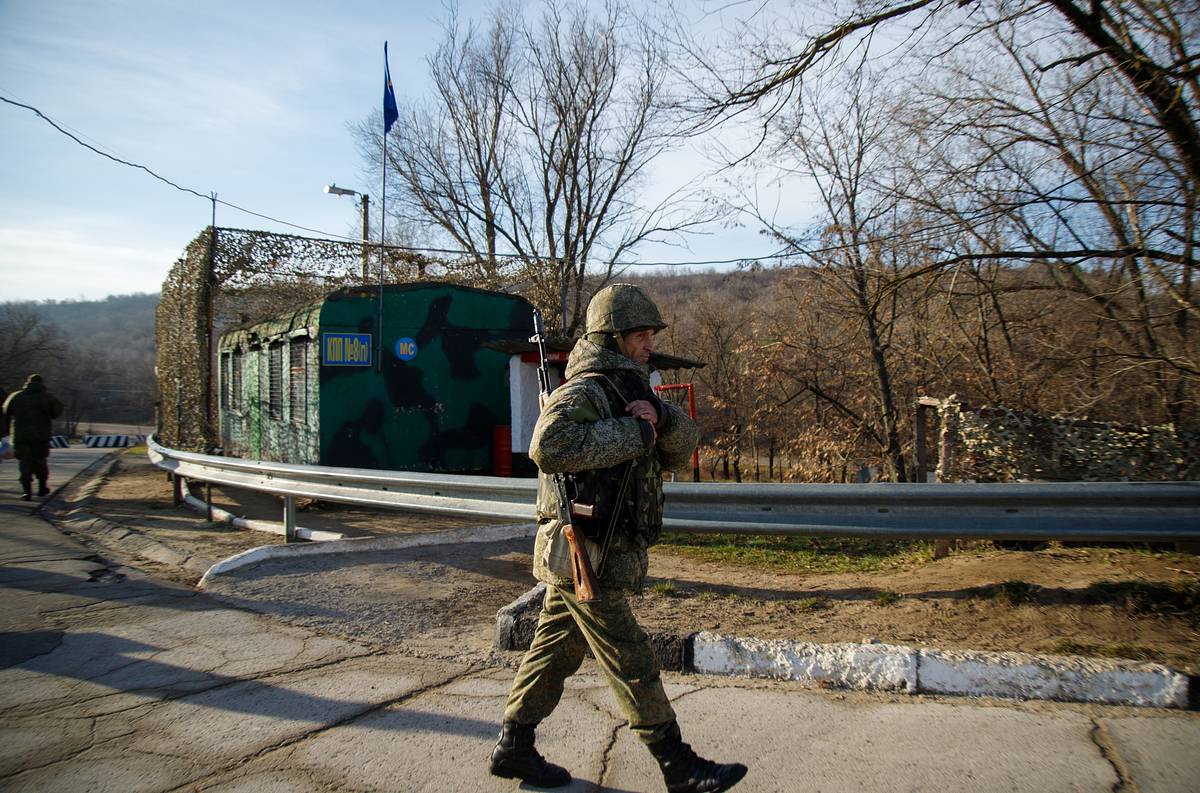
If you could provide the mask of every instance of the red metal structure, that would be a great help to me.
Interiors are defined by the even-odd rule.
[[[660,385],[653,387],[655,391],[661,393],[667,391],[686,389],[688,398],[688,409],[689,415],[694,421],[696,417],[695,399],[694,394],[695,390],[692,382],[687,383],[669,384]],[[698,448],[693,453],[693,482],[700,482],[700,474]]]

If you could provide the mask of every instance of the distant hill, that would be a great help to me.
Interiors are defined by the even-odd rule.
[[[155,310],[160,296],[155,293],[111,296],[98,301],[53,301],[23,304],[35,307],[44,320],[59,327],[69,339],[89,339],[104,345],[130,346],[153,353],[154,345]]]
[[[158,294],[130,294],[93,301],[27,301],[0,303],[0,387],[10,392],[21,385],[30,372],[42,373],[50,390],[67,404],[61,430],[73,435],[77,425],[89,422],[150,422],[158,394],[154,373],[155,353],[154,314],[159,298]]]

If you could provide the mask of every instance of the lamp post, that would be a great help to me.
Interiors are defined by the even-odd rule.
[[[361,200],[362,234],[363,245],[362,252],[362,276],[365,284],[369,279],[369,196],[364,193],[339,187],[334,184],[324,186],[324,193],[340,196],[358,196]]]

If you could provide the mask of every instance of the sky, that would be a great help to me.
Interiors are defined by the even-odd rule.
[[[439,43],[444,5],[410,0],[205,0],[0,0],[0,97],[34,107],[80,139],[116,157],[145,166],[178,185],[287,222],[336,235],[356,237],[361,229],[357,199],[324,194],[327,183],[373,194],[372,229],[378,231],[379,185],[367,185],[366,169],[348,126],[382,107],[384,39],[389,41],[391,74],[399,102],[425,94],[425,59]],[[114,294],[158,291],[172,264],[212,219],[212,203],[87,150],[27,109],[0,102],[0,301],[97,299]],[[661,246],[642,250],[642,260],[690,261],[766,255],[775,247],[753,229],[712,226],[687,249]],[[691,150],[671,155],[656,166],[648,185],[648,201],[712,167]],[[216,225],[320,236],[217,205]],[[481,16],[489,6],[484,0],[459,0],[461,17]]]

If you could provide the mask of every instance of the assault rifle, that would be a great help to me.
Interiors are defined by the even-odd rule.
[[[573,525],[572,513],[586,515],[594,509],[593,505],[577,504],[570,498],[567,477],[563,472],[551,475],[557,498],[558,517],[562,527],[562,532],[568,543],[572,570],[572,579],[577,600],[584,603],[593,602],[599,599],[599,585],[584,543],[584,537]],[[537,344],[539,355],[539,367],[538,372],[540,395],[540,402],[543,407],[552,390],[548,365],[543,320],[540,310],[533,308],[534,335],[529,340]]]

